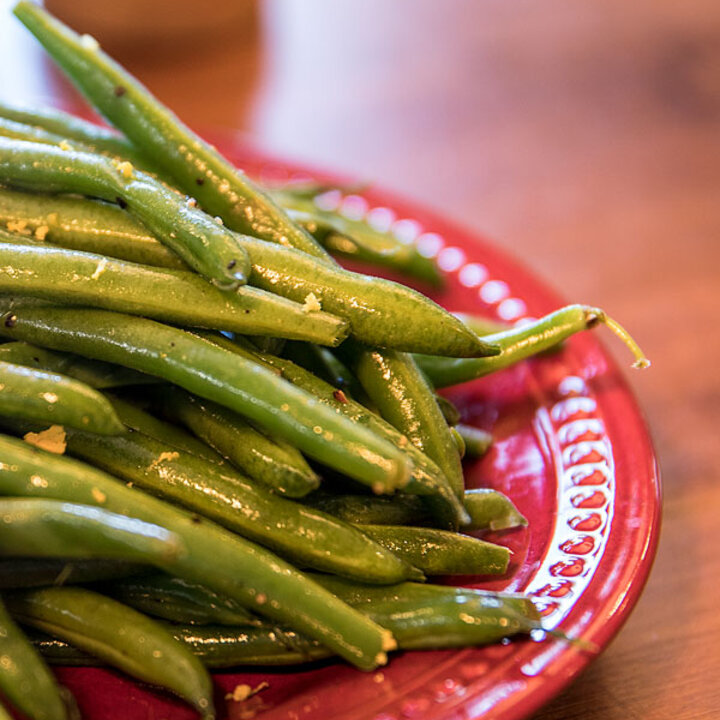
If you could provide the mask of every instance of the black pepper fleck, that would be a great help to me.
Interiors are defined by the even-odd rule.
[[[114,93],[116,97],[120,97],[124,95],[126,92],[126,88],[122,86],[116,86],[114,90]]]
[[[202,520],[200,516],[196,514],[192,514],[190,518],[191,522],[195,524],[199,524],[203,521]]]
[[[14,314],[10,314],[5,318],[4,325],[9,328],[14,328],[17,324],[17,316]]]
[[[116,198],[116,202],[121,209],[126,209],[127,207],[127,203],[122,197],[118,196]]]
[[[228,270],[232,270],[237,264],[237,261],[234,259],[228,263],[227,268]]]
[[[196,178],[196,184],[200,186],[202,186],[204,183],[204,178],[200,177]]]
[[[345,394],[342,390],[336,390],[333,392],[333,396],[335,400],[343,404],[345,404],[348,402],[347,398]]]

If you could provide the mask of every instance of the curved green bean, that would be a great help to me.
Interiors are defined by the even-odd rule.
[[[492,357],[468,359],[450,359],[428,356],[416,356],[417,363],[435,387],[440,388],[473,380],[507,367],[556,345],[578,332],[592,328],[599,324],[605,324],[623,340],[635,357],[634,367],[641,368],[648,367],[649,363],[638,346],[626,332],[601,309],[582,305],[569,305],[526,325],[485,337],[486,341],[501,347],[501,354]]]
[[[303,306],[271,293],[245,286],[230,294],[214,287],[192,272],[157,268],[111,259],[103,255],[23,243],[4,243],[0,237],[0,291],[28,295],[66,304],[78,304],[135,314],[172,323],[243,333],[289,337],[327,345],[337,345],[347,336],[348,326],[346,322],[325,312],[307,312]]]
[[[63,375],[47,372],[0,360],[0,414],[47,424],[57,424],[112,435],[124,432],[124,427],[106,398],[87,385]]]
[[[26,716],[34,720],[67,720],[67,715],[57,682],[37,651],[26,638],[7,612],[4,603],[0,600],[0,638],[2,638],[2,662],[0,662],[0,691],[10,702]]]
[[[51,16],[40,7],[28,2],[19,2],[12,11],[37,38],[77,86],[104,116],[124,133],[143,154],[155,160],[177,183],[184,191],[194,196],[211,214],[220,216],[230,228],[274,242],[301,247],[305,252],[321,258],[324,253],[311,236],[292,222],[279,207],[211,146],[181,123],[177,117],[161,104],[136,80],[96,46],[88,47],[78,35]]]
[[[202,663],[158,623],[116,601],[86,589],[68,588],[48,588],[22,592],[7,596],[8,607],[13,615],[22,622],[62,639],[139,679],[167,689],[189,702],[207,720],[215,717],[212,696],[212,682]]]
[[[295,447],[286,442],[269,437],[255,429],[237,414],[221,406],[174,388],[165,388],[156,394],[165,415],[184,424],[195,434],[251,478],[263,483],[279,494],[295,498],[302,497],[319,486],[320,479]]]
[[[37,450],[16,439],[0,436],[0,494],[59,499],[86,504],[99,505],[108,510],[158,524],[181,537],[188,553],[168,563],[163,569],[170,574],[202,584],[237,601],[261,615],[294,628],[330,647],[338,654],[362,669],[372,669],[386,661],[385,653],[396,646],[391,634],[362,616],[270,552],[194,515],[151,497],[83,463]],[[37,483],[29,482],[32,477],[40,478]]]
[[[14,498],[2,498],[0,504],[0,556],[11,557],[74,558],[86,559],[91,558],[117,559],[163,565],[184,554],[185,550],[181,539],[173,533],[157,525],[92,506],[53,500]]]
[[[67,437],[67,450],[69,454],[84,460],[157,496],[195,511],[242,536],[265,546],[299,565],[354,578],[362,582],[390,584],[409,578],[421,579],[423,574],[367,538],[365,534],[332,516],[275,495],[263,487],[252,483],[228,466],[223,468],[138,433],[130,433],[114,442],[106,442],[94,435],[72,432]]]
[[[116,363],[165,378],[193,393],[223,405],[247,417],[269,432],[289,440],[308,455],[369,485],[379,492],[388,492],[407,483],[410,462],[402,452],[368,430],[351,423],[307,393],[278,377],[275,373],[188,332],[146,319],[105,311],[80,308],[35,307],[24,309],[0,299],[0,310],[5,311],[0,320],[0,334],[44,345],[56,350],[75,351],[92,358]]]
[[[429,575],[471,575],[504,574],[507,570],[511,553],[507,548],[462,534],[449,532],[432,528],[420,528],[404,526],[378,525],[366,525],[361,526],[362,531],[378,543]]]
[[[140,563],[118,560],[97,559],[39,558],[14,558],[0,558],[0,590],[84,583],[128,577],[140,573],[147,572],[148,566]]]
[[[88,198],[16,191],[0,187],[0,227],[12,228],[12,232],[73,250],[92,252],[140,264],[184,270],[189,268],[173,251],[163,245],[149,232],[145,226],[117,205]]]
[[[141,220],[158,239],[173,250],[186,263],[218,287],[231,291],[247,281],[249,262],[246,252],[238,245],[237,236],[198,209],[182,195],[168,188],[148,174],[136,169],[128,162],[119,162],[91,153],[0,137],[0,181],[17,188],[46,192],[79,193],[119,204]]]

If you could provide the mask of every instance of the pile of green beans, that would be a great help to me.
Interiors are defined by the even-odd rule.
[[[502,577],[508,571],[509,549],[475,536],[485,531],[516,531],[528,523],[509,498],[491,489],[465,489],[462,462],[478,458],[492,445],[489,433],[463,424],[463,412],[435,390],[501,370],[602,321],[625,340],[642,366],[647,362],[627,333],[598,309],[572,305],[523,328],[506,328],[450,313],[403,284],[344,270],[334,258],[349,257],[438,285],[443,277],[432,261],[367,224],[321,208],[312,200],[321,188],[261,190],[180,121],[87,36],[79,36],[32,2],[20,0],[14,12],[116,130],[109,130],[55,110],[0,107],[0,698],[32,720],[66,720],[73,712],[47,664],[103,663],[178,695],[204,718],[215,718],[209,667],[292,665],[336,656],[367,672],[386,663],[388,652],[489,643],[542,628],[538,611],[527,597],[429,584],[426,577],[457,575]]]

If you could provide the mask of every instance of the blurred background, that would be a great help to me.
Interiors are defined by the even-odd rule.
[[[586,2],[473,0],[268,0],[264,2],[142,2],[88,3],[53,1],[49,6],[81,32],[90,32],[195,130],[230,130],[270,153],[341,172],[396,190],[485,234],[533,268],[567,298],[604,307],[632,331],[655,365],[629,378],[649,419],[664,477],[664,524],[656,566],[635,613],[613,644],[573,686],[536,715],[536,720],[610,720],[720,717],[720,615],[720,566],[716,531],[720,514],[717,429],[720,425],[720,249],[720,4],[715,0],[590,0]],[[79,100],[0,0],[0,100],[75,108]],[[623,366],[628,357],[610,341]]]

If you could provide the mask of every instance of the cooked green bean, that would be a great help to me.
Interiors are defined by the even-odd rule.
[[[62,142],[64,138],[37,127],[6,118],[0,117],[0,137],[52,145],[58,145]]]
[[[24,342],[8,342],[0,345],[0,361],[18,364],[50,372],[66,375],[94,388],[101,389],[132,385],[154,384],[158,382],[157,378],[121,366],[88,359],[69,353],[55,352]]]
[[[411,525],[423,523],[428,518],[421,497],[406,494],[390,496],[350,495],[345,494],[340,495],[318,492],[308,497],[305,501],[321,510],[337,517],[347,522],[359,525]]]
[[[460,320],[471,330],[479,336],[483,337],[489,335],[493,335],[508,330],[511,326],[506,323],[500,322],[480,315],[469,313],[454,312],[453,315]]]
[[[419,366],[437,389],[469,381],[507,367],[550,348],[565,340],[577,332],[592,328],[599,324],[605,324],[623,340],[635,357],[634,367],[641,368],[649,366],[649,362],[627,332],[600,309],[582,305],[570,305],[523,326],[485,337],[486,341],[501,347],[501,354],[492,357],[468,359],[451,359],[429,356],[415,356]]]
[[[270,552],[196,516],[151,497],[83,463],[37,450],[16,439],[0,436],[0,493],[9,495],[60,499],[84,504],[99,505],[108,510],[158,524],[182,538],[188,553],[167,563],[166,572],[204,585],[235,600],[264,616],[292,627],[325,644],[338,654],[362,669],[372,669],[386,660],[385,652],[396,647],[392,635],[359,614]],[[29,481],[33,476],[41,479],[36,484]]]
[[[212,680],[199,660],[171,635],[163,626],[138,612],[116,601],[86,589],[68,587],[40,589],[7,595],[8,607],[14,617],[27,624],[60,638],[141,680],[167,689],[189,702],[207,720],[215,718],[212,697]]]
[[[449,426],[453,427],[457,426],[461,418],[460,412],[453,402],[441,395],[436,395],[435,399],[446,422]]]
[[[222,289],[233,290],[246,281],[249,268],[248,254],[238,245],[237,236],[195,207],[183,196],[168,188],[148,174],[135,169],[129,162],[118,162],[98,155],[51,146],[0,137],[0,182],[22,189],[45,192],[79,193],[119,204],[141,220],[156,237],[175,252],[191,267]]]
[[[159,526],[92,506],[53,500],[15,498],[2,498],[0,502],[0,556],[11,557],[93,558],[117,559],[162,565],[185,553],[181,538]]]
[[[148,566],[138,563],[118,560],[62,558],[1,558],[0,563],[0,590],[101,581],[127,577],[148,571]]]
[[[244,333],[279,335],[335,346],[347,336],[348,326],[346,322],[324,312],[307,312],[303,306],[270,293],[246,286],[231,294],[214,287],[192,272],[164,269],[110,259],[103,255],[17,242],[13,244],[0,242],[0,291],[33,296],[65,304],[78,304],[135,314],[177,324]]]
[[[191,624],[245,625],[260,624],[260,620],[238,603],[199,584],[166,575],[154,574],[98,585],[99,591],[141,612],[176,623]]]
[[[430,528],[382,525],[362,525],[360,529],[377,542],[429,575],[446,575],[458,574],[470,575],[501,574],[506,573],[511,553],[507,548],[466,535]]]
[[[491,434],[485,431],[462,423],[459,423],[454,427],[464,442],[467,457],[474,458],[480,457],[486,453],[490,447],[493,439]]]
[[[173,269],[188,269],[187,265],[171,250],[163,245],[149,232],[145,226],[117,205],[87,198],[15,191],[0,187],[0,227],[11,228],[14,233],[44,241],[67,249],[92,252],[136,263]]]
[[[299,451],[287,442],[270,437],[257,430],[237,414],[215,403],[184,392],[176,388],[163,388],[156,394],[165,415],[186,425],[191,431],[251,478],[263,483],[282,495],[295,498],[302,497],[318,487],[320,480]]]
[[[30,126],[46,132],[50,137],[75,141],[97,152],[129,160],[137,167],[152,169],[145,157],[140,155],[132,144],[125,138],[116,132],[56,109],[44,108],[32,108],[13,106],[0,102],[0,118]]]
[[[527,520],[517,509],[510,499],[502,493],[491,489],[472,489],[465,492],[464,503],[471,520],[465,529],[469,531],[480,530],[491,530],[495,531],[527,526]]]
[[[461,498],[464,490],[464,480],[460,454],[432,390],[410,355],[391,351],[380,352],[367,350],[358,354],[355,369],[358,379],[383,418],[392,425],[429,458],[435,462],[449,482],[456,495]]]
[[[69,454],[82,459],[155,495],[194,511],[243,536],[267,547],[297,564],[353,578],[363,582],[392,583],[409,578],[421,578],[422,574],[375,543],[353,527],[329,515],[275,495],[260,485],[254,484],[229,467],[220,467],[136,432],[118,438],[118,442],[106,442],[91,434],[70,432],[67,439],[67,450]]]
[[[189,434],[179,426],[161,420],[131,403],[113,395],[108,397],[120,420],[129,428],[172,447],[220,465],[225,464],[225,460],[210,447],[193,435]]]
[[[147,319],[98,310],[52,307],[22,309],[0,299],[0,308],[4,321],[0,321],[0,334],[48,346],[56,350],[75,351],[92,358],[116,363],[165,378],[196,394],[219,403],[251,419],[269,432],[289,440],[308,455],[382,491],[390,491],[406,483],[410,468],[406,456],[388,442],[366,429],[349,422],[312,396],[257,364],[245,360],[195,335]]]
[[[2,641],[2,662],[0,662],[0,691],[9,701],[27,717],[33,720],[67,720],[67,715],[57,683],[37,651],[26,638],[5,609],[4,603],[0,600],[0,637]]]
[[[392,270],[437,286],[443,285],[443,278],[435,262],[419,253],[415,244],[401,242],[390,233],[377,230],[363,219],[351,219],[338,213],[321,209],[307,193],[295,193],[291,186],[269,192],[294,221],[306,229],[331,254],[338,257],[351,259]]]
[[[210,214],[221,216],[228,227],[269,240],[299,247],[317,257],[322,257],[323,251],[309,234],[295,225],[271,199],[259,190],[212,147],[180,122],[176,116],[158,102],[142,85],[97,47],[84,44],[82,38],[37,6],[29,2],[19,2],[12,11],[37,38],[83,93],[110,122],[121,130],[144,155],[151,158],[171,176],[184,191],[194,196]]]
[[[0,360],[0,414],[47,424],[56,424],[93,431],[102,434],[119,434],[124,432],[124,427],[106,398],[87,385],[63,375],[47,372]]]

